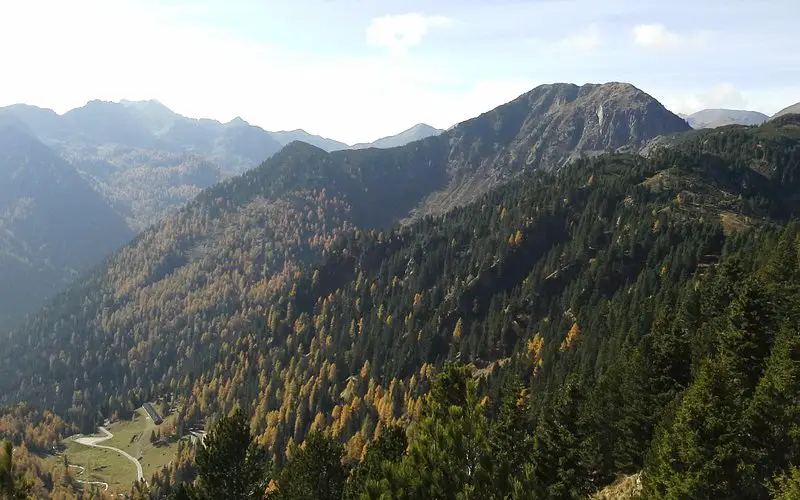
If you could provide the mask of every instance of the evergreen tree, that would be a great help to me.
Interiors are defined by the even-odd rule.
[[[741,440],[740,425],[744,393],[733,361],[725,357],[708,361],[703,367],[697,379],[684,396],[672,422],[665,427],[655,438],[645,471],[645,490],[649,498],[679,499],[686,498],[736,498],[739,474],[739,461],[745,451]]]
[[[198,473],[196,496],[201,499],[212,499],[227,498],[239,500],[263,498],[270,472],[269,461],[265,452],[252,441],[246,416],[240,408],[236,408],[230,415],[222,417],[204,439],[205,446],[201,446],[198,450],[196,458]]]
[[[358,499],[365,495],[371,497],[378,495],[389,487],[387,481],[393,470],[398,467],[406,451],[408,445],[405,430],[397,425],[383,430],[380,437],[368,446],[364,459],[354,467],[349,476],[345,488],[344,499]]]
[[[286,466],[278,477],[276,490],[270,494],[269,498],[283,500],[332,500],[342,498],[348,473],[347,469],[342,463],[344,448],[340,443],[320,432],[312,432],[306,439],[303,445],[295,450]]]
[[[775,471],[780,471],[788,464],[800,463],[800,380],[800,337],[796,330],[784,325],[776,338],[774,347],[759,384],[744,417],[745,433],[748,437],[746,454],[742,457],[744,464],[739,489],[753,498],[767,496],[766,487]]]
[[[770,487],[772,496],[775,500],[800,500],[800,467],[792,467],[790,471],[777,477],[775,481]]]
[[[445,499],[468,498],[489,498],[491,490],[492,468],[489,424],[484,406],[479,399],[477,387],[470,368],[448,364],[437,378],[426,400],[423,415],[412,431],[407,456],[384,484],[389,488],[381,493],[391,498],[438,498]]]
[[[528,392],[523,387],[518,378],[514,376],[504,387],[499,413],[491,429],[490,452],[492,461],[495,465],[493,472],[495,480],[493,487],[494,494],[502,498],[513,491],[515,480],[519,481],[523,479],[525,474],[525,466],[531,462],[531,452],[533,448],[533,431],[532,412]]]
[[[580,417],[585,397],[577,377],[573,375],[557,391],[554,397],[544,409],[539,417],[534,436],[534,453],[533,466],[539,495],[546,498],[561,499],[584,498],[592,489],[588,464],[596,462],[594,457],[587,456],[586,437],[586,421]]]

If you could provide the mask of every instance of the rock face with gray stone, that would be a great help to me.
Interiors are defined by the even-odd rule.
[[[446,141],[448,185],[436,191],[420,204],[414,215],[444,212],[453,206],[470,202],[493,187],[527,170],[541,168],[549,170],[557,169],[581,156],[623,149],[637,151],[654,137],[691,130],[687,122],[669,111],[654,98],[629,83],[613,83],[579,85],[558,83],[539,86],[508,103],[454,127],[435,139]]]

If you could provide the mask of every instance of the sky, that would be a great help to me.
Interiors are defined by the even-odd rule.
[[[394,134],[422,121],[442,129],[496,107],[541,84],[556,82],[591,83],[626,80],[655,97],[673,111],[685,113],[716,107],[759,110],[769,115],[800,100],[800,3],[796,0],[656,0],[287,0],[0,0],[0,105],[27,103],[64,112],[94,99],[118,101],[156,99],[180,114],[228,121],[237,116],[269,130],[301,129],[352,144]]]

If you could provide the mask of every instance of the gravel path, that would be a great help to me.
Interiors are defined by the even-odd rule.
[[[98,428],[105,436],[80,437],[74,439],[75,442],[86,446],[110,450],[118,453],[126,458],[136,466],[137,470],[137,477],[139,481],[144,481],[143,470],[141,464],[135,457],[120,449],[114,447],[98,444],[114,437],[115,436],[102,426]]]

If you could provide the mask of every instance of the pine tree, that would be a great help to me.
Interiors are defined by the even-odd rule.
[[[772,498],[776,500],[800,500],[800,467],[792,467],[787,473],[779,475],[770,487]]]
[[[320,432],[312,432],[307,437],[303,445],[297,449],[277,479],[277,489],[269,495],[269,499],[284,500],[332,500],[342,498],[348,471],[342,463],[344,448],[340,443]]]
[[[530,463],[533,444],[533,432],[532,412],[528,395],[517,377],[508,381],[504,388],[500,411],[492,427],[490,444],[492,460],[494,464],[494,478],[493,493],[502,498],[513,492],[515,479],[520,480],[525,476],[525,466]]]
[[[262,498],[269,479],[270,468],[266,453],[252,441],[246,416],[240,408],[236,408],[230,415],[222,417],[204,439],[205,446],[198,449],[196,460],[198,472],[197,497],[204,499],[228,498],[235,499],[258,499]]]
[[[407,456],[382,485],[386,488],[381,493],[389,497],[432,498],[487,498],[491,492],[492,472],[489,426],[485,408],[480,402],[476,383],[471,376],[471,370],[467,367],[448,364],[437,378],[431,391],[427,396],[422,418],[416,425],[410,439]]]
[[[744,417],[748,439],[746,454],[743,458],[748,465],[742,475],[741,491],[748,492],[753,497],[760,496],[765,497],[767,493],[765,488],[775,470],[784,470],[786,465],[800,463],[800,380],[800,334],[785,325],[778,334],[770,357],[758,386]]]
[[[744,451],[741,439],[740,425],[744,391],[741,385],[732,360],[725,357],[709,361],[703,367],[697,379],[684,396],[672,422],[655,437],[645,471],[645,490],[649,498],[679,499],[684,498],[734,498],[739,477],[738,462]]]
[[[407,446],[407,440],[405,431],[402,427],[392,426],[382,432],[380,437],[368,446],[364,459],[355,466],[348,478],[343,498],[355,500],[365,495],[372,497],[389,488],[386,482],[393,469],[397,468],[405,453]]]
[[[550,498],[584,498],[591,490],[590,476],[584,455],[586,433],[583,421],[580,417],[584,400],[584,396],[577,376],[571,376],[557,391],[552,401],[543,410],[539,418],[534,435],[533,464],[538,495]]]

